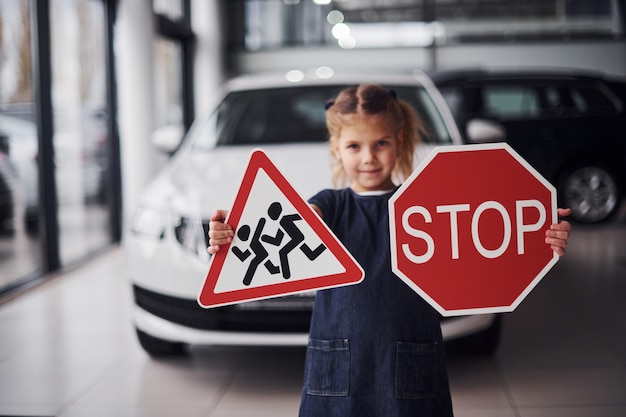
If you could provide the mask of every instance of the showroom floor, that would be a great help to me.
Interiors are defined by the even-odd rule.
[[[0,305],[0,416],[124,417],[139,416],[164,417],[291,417],[297,415],[301,383],[304,348],[226,348],[194,347],[186,358],[153,360],[143,352],[136,341],[130,317],[131,295],[122,250],[115,248],[96,259]],[[576,226],[568,253],[530,294],[516,311],[505,316],[503,339],[497,353],[488,358],[472,358],[453,353],[449,355],[449,372],[456,417],[599,417],[624,417],[626,411],[626,215],[617,221],[603,226]]]

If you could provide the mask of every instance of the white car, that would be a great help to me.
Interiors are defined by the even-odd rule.
[[[197,121],[163,170],[145,190],[127,225],[124,248],[131,275],[134,298],[134,324],[142,347],[153,356],[183,353],[186,346],[193,344],[222,345],[306,345],[314,293],[282,297],[208,309],[198,306],[197,299],[208,270],[207,238],[208,218],[218,208],[226,209],[232,203],[251,151],[261,147],[305,200],[322,189],[332,187],[324,104],[346,86],[367,82],[374,82],[396,90],[398,97],[411,103],[422,117],[428,133],[417,152],[417,160],[423,158],[434,146],[460,144],[460,137],[443,99],[423,73],[370,75],[357,74],[339,75],[327,69],[322,77],[296,73],[250,76],[234,79],[224,85],[217,97],[213,111]],[[445,340],[458,339],[464,348],[479,353],[491,353],[497,345],[500,326],[499,316],[489,314],[442,319],[442,329]]]

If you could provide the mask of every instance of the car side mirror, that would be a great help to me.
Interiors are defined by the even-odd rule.
[[[466,134],[468,142],[476,144],[483,143],[500,142],[505,140],[506,136],[506,129],[500,124],[491,120],[481,119],[472,119],[467,123]]]
[[[171,155],[177,150],[181,143],[184,135],[184,127],[178,123],[174,125],[169,125],[156,129],[151,136],[151,143],[156,149],[167,154]]]

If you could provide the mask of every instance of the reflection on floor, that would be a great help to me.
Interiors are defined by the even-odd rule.
[[[109,234],[109,212],[106,206],[101,204],[76,204],[59,206],[60,248],[60,255],[62,264],[69,264],[91,253],[107,246],[110,241]],[[24,222],[17,222],[15,229],[12,233],[0,232],[0,290],[9,288],[17,282],[23,282],[29,279],[29,275],[40,276],[41,266],[41,237],[34,222],[31,226],[32,230],[28,230]]]
[[[116,248],[81,268],[67,273],[13,300],[0,305],[0,415],[58,416],[63,417],[123,417],[140,416],[163,417],[265,417],[291,417],[297,415],[302,375],[304,348],[223,348],[195,347],[187,358],[156,361],[144,354],[136,341],[130,319],[131,296],[121,250]],[[626,417],[626,242],[626,215],[615,223],[595,227],[576,226],[568,253],[515,311],[505,316],[503,339],[497,354],[486,358],[473,358],[450,354],[449,371],[456,417],[583,417]]]

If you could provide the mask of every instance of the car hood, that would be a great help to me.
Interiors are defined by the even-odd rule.
[[[240,146],[217,147],[209,151],[196,151],[192,148],[184,149],[176,155],[154,181],[147,187],[140,201],[139,205],[168,210],[178,215],[194,218],[207,218],[217,209],[230,209],[244,174],[251,152],[256,148]],[[332,187],[329,146],[326,142],[317,144],[281,145],[268,145],[261,148],[295,189],[305,200],[321,190]]]

